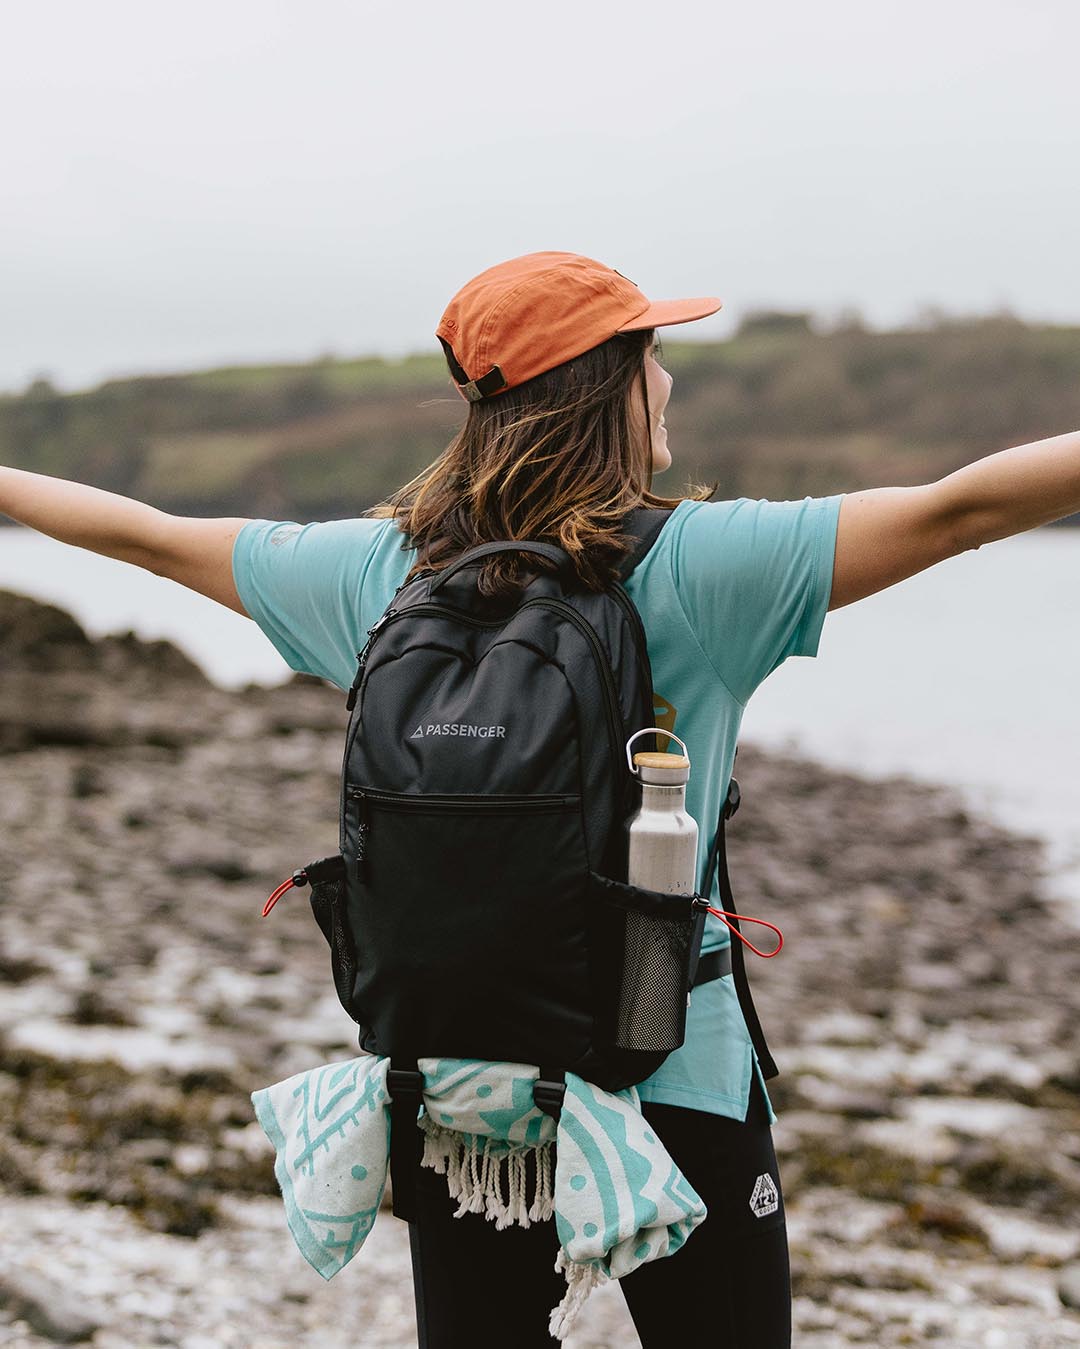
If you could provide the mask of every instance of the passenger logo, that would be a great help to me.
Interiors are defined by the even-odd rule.
[[[502,725],[482,725],[463,723],[442,723],[440,724],[419,724],[409,738],[425,738],[433,736],[457,736],[487,738],[506,738],[506,727]]]
[[[777,1188],[770,1175],[766,1173],[759,1176],[756,1180],[749,1204],[756,1217],[762,1218],[775,1212],[779,1205],[779,1196]]]

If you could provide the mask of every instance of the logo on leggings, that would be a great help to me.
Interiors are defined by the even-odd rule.
[[[763,1218],[775,1212],[779,1205],[779,1196],[777,1188],[770,1175],[766,1173],[759,1176],[756,1181],[749,1202],[750,1207],[757,1218]]]

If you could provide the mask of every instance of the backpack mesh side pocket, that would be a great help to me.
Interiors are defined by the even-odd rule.
[[[590,885],[598,995],[597,1022],[603,1041],[616,1049],[663,1056],[680,1047],[684,1040],[690,980],[698,959],[704,927],[704,910],[695,904],[693,896],[668,894],[647,890],[590,871]]]
[[[313,915],[330,948],[333,979],[338,998],[344,1008],[349,1011],[353,995],[356,966],[356,954],[346,917],[345,900],[345,862],[341,853],[307,865],[304,869],[311,887],[310,900]]]

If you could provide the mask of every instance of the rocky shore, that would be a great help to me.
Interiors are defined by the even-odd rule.
[[[248,1093],[306,1067],[356,1052],[351,1023],[333,996],[327,951],[302,892],[290,891],[268,919],[259,915],[267,893],[301,863],[334,851],[345,696],[302,675],[280,688],[223,692],[172,646],[116,636],[92,643],[66,613],[0,591],[0,1347],[82,1343],[101,1349],[265,1349],[411,1346],[415,1341],[405,1228],[384,1214],[362,1254],[328,1285],[305,1264],[287,1234],[268,1145],[252,1116]],[[737,763],[745,804],[728,832],[731,873],[740,905],[782,924],[788,943],[775,963],[752,962],[756,998],[782,1071],[772,1086],[792,1248],[797,1345],[816,1348],[862,1344],[1034,1347],[1080,1345],[1080,933],[1044,898],[1040,841],[1007,834],[968,812],[954,793],[901,779],[873,782],[745,745]],[[570,1349],[637,1343],[614,1286],[591,1299]]]

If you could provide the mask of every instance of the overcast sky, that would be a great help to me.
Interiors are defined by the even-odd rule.
[[[437,349],[432,333],[446,300],[470,275],[499,260],[539,248],[584,252],[615,266],[655,298],[716,294],[725,299],[723,314],[672,335],[725,336],[751,307],[811,308],[826,318],[854,305],[876,326],[910,321],[928,304],[961,314],[1011,308],[1025,317],[1080,323],[1080,77],[1080,4],[1072,0],[830,0],[729,5],[711,0],[383,3],[335,0],[192,0],[168,6],[137,0],[38,0],[0,5],[0,389],[17,389],[42,372],[69,389],[110,376],[259,360]]]

